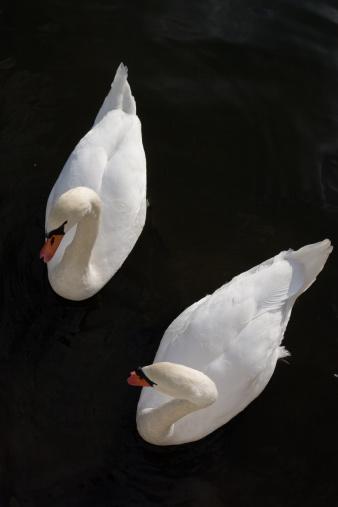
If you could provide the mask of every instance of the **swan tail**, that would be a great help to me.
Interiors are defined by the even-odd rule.
[[[131,93],[131,89],[127,80],[128,74],[128,69],[122,62],[117,70],[114,80],[111,86],[111,89],[104,101],[102,106],[97,115],[94,124],[95,125],[110,111],[114,109],[122,109],[125,113],[132,114],[136,114],[136,103],[134,98]]]
[[[289,250],[285,255],[285,259],[289,261],[293,269],[293,276],[289,291],[289,297],[295,295],[297,297],[302,293],[309,288],[323,268],[333,248],[330,241],[327,238],[326,240],[313,244],[305,246],[296,251]]]
[[[122,104],[122,109],[125,113],[130,114],[136,114],[136,103],[134,98],[131,92],[130,86],[128,82],[127,81],[124,90]]]

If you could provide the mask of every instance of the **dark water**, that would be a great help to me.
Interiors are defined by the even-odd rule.
[[[1,111],[1,241],[2,299],[0,355],[0,423],[1,507],[32,507],[227,506],[234,507],[337,506],[337,418],[338,246],[338,3],[294,0],[117,1],[13,0],[4,4],[0,16],[2,43],[0,47]],[[162,449],[143,442],[135,429],[135,413],[139,391],[126,383],[127,374],[138,365],[151,363],[164,330],[183,309],[243,271],[289,247],[296,248],[329,237],[336,247],[320,277],[294,308],[284,343],[292,354],[287,364],[280,361],[266,390],[247,409],[228,424],[200,442]],[[44,240],[44,218],[46,199],[70,151],[91,126],[120,61],[129,66],[129,81],[137,101],[148,165],[148,195],[151,205],[143,234],[122,268],[97,296],[80,304],[64,300],[53,293],[38,255]]]

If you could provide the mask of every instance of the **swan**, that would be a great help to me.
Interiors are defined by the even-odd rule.
[[[274,371],[277,359],[290,355],[281,344],[293,305],[298,296],[312,284],[323,267],[332,249],[330,241],[325,240],[294,251],[290,249],[237,276],[231,281],[186,309],[166,330],[152,364],[133,371],[128,379],[128,384],[143,386],[137,409],[137,429],[142,438],[150,443],[158,445],[174,445],[195,441],[204,437],[227,422],[242,410],[263,391]]]
[[[51,286],[60,296],[72,300],[81,300],[91,297],[104,286],[120,267],[134,246],[144,226],[146,215],[146,160],[142,141],[141,124],[136,114],[136,104],[127,80],[128,68],[121,63],[116,73],[111,89],[98,113],[92,128],[82,139],[71,154],[51,191],[46,208],[46,242],[40,253],[40,258],[48,264],[48,275]]]

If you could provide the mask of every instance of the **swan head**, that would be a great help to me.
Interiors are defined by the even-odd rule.
[[[40,253],[40,258],[45,262],[49,262],[52,258],[66,233],[84,217],[88,213],[94,214],[99,220],[101,212],[101,202],[99,197],[94,190],[84,187],[76,187],[62,194],[56,202],[50,212],[47,223],[46,238],[47,240]]]
[[[150,386],[165,394],[175,398],[188,400],[192,403],[201,407],[208,406],[217,400],[218,396],[217,388],[214,382],[206,375],[199,371],[186,366],[167,362],[161,362],[140,368],[133,372],[127,380],[130,385]]]

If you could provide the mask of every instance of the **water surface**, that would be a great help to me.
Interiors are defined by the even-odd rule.
[[[338,281],[336,249],[315,284],[297,302],[283,342],[292,354],[287,363],[281,361],[265,391],[238,417],[201,441],[178,447],[158,448],[142,441],[135,428],[135,414],[139,391],[126,384],[126,377],[137,365],[151,363],[165,329],[182,310],[243,271],[282,251],[329,238],[337,248],[338,197],[337,6],[328,1],[185,1],[11,1],[2,8],[0,19],[4,42],[0,51],[0,74],[2,94],[1,135],[1,238],[2,300],[0,352],[1,506],[68,507],[190,506],[275,507],[336,505],[337,451],[337,381]],[[49,287],[45,266],[38,259],[44,239],[44,213],[48,195],[71,150],[91,126],[121,60],[129,67],[129,78],[141,121],[148,166],[148,196],[150,205],[146,226],[133,252],[108,285],[93,299],[77,303],[58,298]]]

